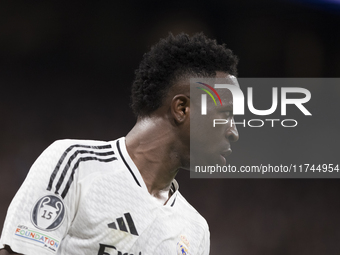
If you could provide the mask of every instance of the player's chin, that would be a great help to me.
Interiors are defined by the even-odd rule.
[[[220,154],[213,154],[209,155],[205,155],[200,157],[195,160],[191,160],[190,165],[190,170],[195,169],[195,166],[203,166],[201,167],[208,166],[225,166],[227,162],[225,157]]]

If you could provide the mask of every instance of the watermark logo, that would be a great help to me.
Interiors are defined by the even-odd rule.
[[[337,146],[336,141],[333,145],[328,142],[336,140],[338,127],[335,115],[340,108],[338,100],[340,78],[240,78],[232,80],[230,75],[218,73],[216,78],[195,77],[190,79],[190,166],[190,177],[197,178],[339,178],[338,165],[333,163],[337,160],[336,150]],[[215,90],[221,99],[222,104],[212,89],[202,84],[207,84]],[[211,97],[203,88],[210,92]],[[331,148],[326,151],[322,148]]]
[[[205,94],[201,94],[201,115],[207,115],[207,94],[211,97],[215,105],[217,105],[214,95],[207,89],[209,89],[215,94],[220,102],[220,105],[223,106],[221,98],[216,89],[225,89],[229,90],[232,96],[233,106],[233,115],[245,115],[245,100],[248,108],[249,112],[257,116],[267,116],[276,112],[280,104],[280,116],[287,116],[287,106],[291,105],[296,108],[306,116],[312,116],[311,112],[306,108],[305,104],[311,100],[311,94],[308,89],[300,87],[271,87],[271,107],[264,109],[257,109],[254,105],[254,98],[253,87],[246,88],[247,94],[246,100],[243,91],[240,88],[236,77],[232,76],[228,76],[225,83],[217,83],[212,78],[210,83],[215,85],[208,85],[207,83],[199,82],[195,83],[203,85],[207,88],[195,87],[207,93]],[[276,119],[256,119],[244,120],[241,122],[237,122],[231,121],[231,125],[240,124],[250,127],[262,127],[267,122],[271,124],[271,127],[274,127],[276,122],[280,122],[282,127],[295,127],[299,123],[294,119]],[[230,120],[224,119],[214,119],[213,124],[214,127],[220,124],[226,124],[230,122]],[[291,95],[296,96],[293,99]],[[231,84],[228,83],[228,78],[229,80]],[[270,100],[265,99],[266,102]]]
[[[303,104],[308,102],[311,98],[311,94],[310,91],[304,88],[288,87],[284,88],[281,88],[281,116],[287,115],[287,105],[290,104],[294,105],[305,115],[312,115],[306,108]],[[247,90],[248,94],[247,103],[249,111],[254,114],[260,116],[269,115],[275,112],[277,108],[278,104],[278,88],[273,86],[272,91],[272,104],[270,108],[265,110],[260,110],[255,108],[253,102],[253,88],[248,86]],[[233,85],[225,84],[215,84],[215,88],[228,89],[231,93],[233,97],[233,115],[244,115],[244,95],[241,89]],[[297,93],[305,95],[303,98],[291,99],[286,96],[290,93]],[[206,102],[204,106],[202,101],[202,108],[206,106]]]

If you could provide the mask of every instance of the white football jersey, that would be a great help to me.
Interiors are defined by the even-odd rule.
[[[209,229],[205,220],[183,197],[178,190],[178,185],[175,180],[172,185],[174,193],[165,205],[161,205],[154,197],[150,195],[140,173],[127,152],[125,144],[125,137],[111,142],[83,140],[61,140],[55,142],[43,152],[33,165],[20,189],[9,206],[0,241],[0,248],[7,244],[16,252],[31,255],[41,254],[94,255],[174,255],[178,254],[205,255],[209,254],[210,244]]]

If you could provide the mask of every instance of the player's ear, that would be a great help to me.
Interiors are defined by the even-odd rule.
[[[174,119],[176,123],[182,123],[190,118],[190,98],[187,96],[183,94],[179,94],[179,95],[174,96],[171,102],[171,114]]]

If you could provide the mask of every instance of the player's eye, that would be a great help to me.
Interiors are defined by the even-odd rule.
[[[225,115],[228,117],[232,116],[232,112],[231,111],[227,111],[226,113],[225,111]]]
[[[233,116],[233,112],[232,108],[228,107],[221,107],[218,111],[222,114],[224,115],[222,116],[228,118]]]

